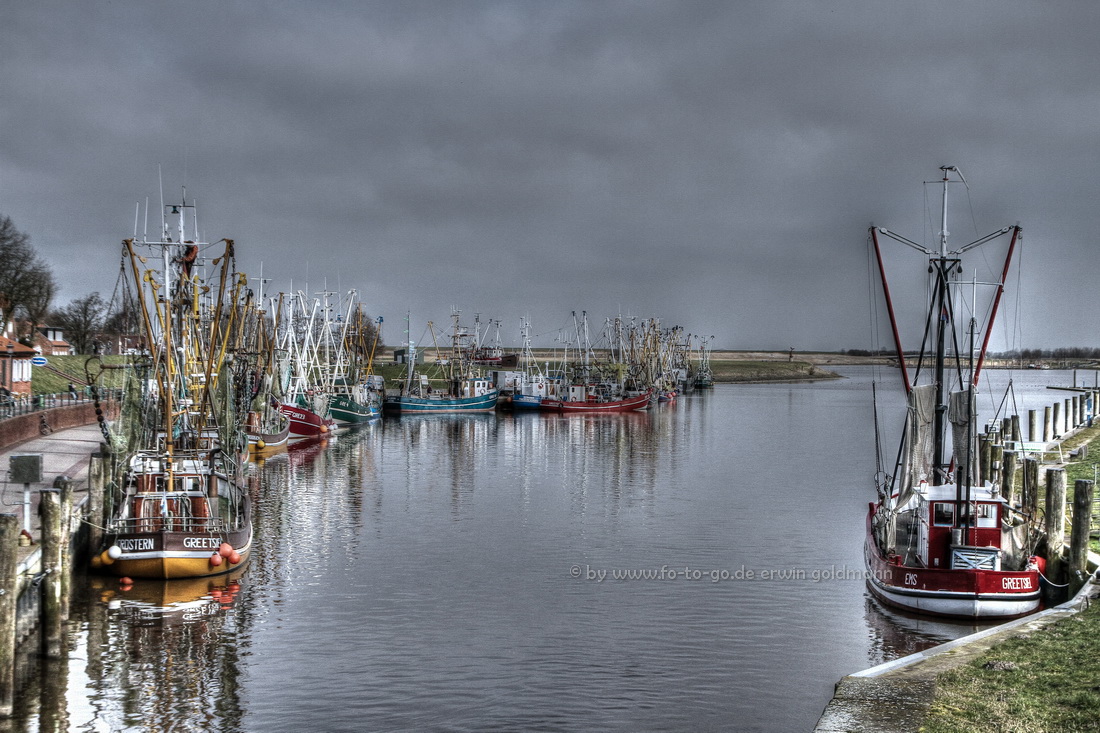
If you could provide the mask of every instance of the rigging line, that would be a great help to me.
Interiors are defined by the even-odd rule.
[[[970,192],[969,186],[963,181],[966,192],[968,205],[969,206],[971,218],[975,236],[976,237],[980,236],[978,232]]]

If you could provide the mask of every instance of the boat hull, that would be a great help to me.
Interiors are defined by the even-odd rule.
[[[543,399],[540,406],[542,410],[569,414],[576,413],[603,413],[624,412],[647,409],[651,399],[651,392],[620,400],[600,402],[594,401],[567,401],[547,399]]]
[[[435,398],[409,397],[398,397],[386,400],[383,404],[384,413],[401,414],[444,414],[455,413],[488,412],[495,410],[499,394],[497,390],[474,397],[452,398],[443,397]]]
[[[377,419],[382,415],[375,404],[363,404],[343,395],[334,395],[329,404],[329,414],[337,424],[350,425],[366,423]]]
[[[511,406],[513,410],[539,410],[543,399],[541,396],[535,395],[513,394],[511,400]]]
[[[135,551],[123,551],[122,555],[111,564],[102,566],[102,571],[120,577],[159,579],[195,578],[222,575],[244,567],[250,557],[251,539],[242,548],[234,545],[232,536],[225,539],[238,553],[240,560],[235,564],[225,557],[219,565],[211,564],[211,558],[221,544],[223,538],[216,536],[197,536],[193,534],[165,532],[161,533],[109,538],[110,544],[142,547],[151,543],[155,549]],[[198,549],[185,547],[184,542],[189,540],[192,545],[207,543],[211,546]]]
[[[868,518],[868,532],[864,548],[868,587],[877,598],[888,605],[913,612],[944,617],[971,619],[1005,619],[1027,615],[1038,609],[1041,601],[1040,575],[1038,570],[1010,571],[972,569],[946,569],[905,566],[890,562],[881,554],[871,532],[871,518],[876,508],[872,505]]]
[[[284,449],[289,441],[290,431],[290,423],[288,419],[282,430],[272,433],[254,432],[248,431],[248,445],[250,453],[257,455],[266,456]]]
[[[326,434],[335,426],[335,422],[329,418],[324,418],[309,410],[295,405],[283,404],[279,408],[290,420],[290,439],[296,439],[311,438]]]

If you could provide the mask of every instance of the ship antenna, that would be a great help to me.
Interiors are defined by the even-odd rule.
[[[167,238],[168,225],[166,218],[164,205],[163,182],[162,169],[161,164],[158,163],[158,175],[160,194],[160,199],[162,219],[162,241]]]

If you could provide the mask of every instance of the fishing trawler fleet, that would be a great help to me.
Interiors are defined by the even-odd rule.
[[[103,549],[91,560],[94,567],[120,576],[166,578],[225,574],[247,562],[252,547],[251,500],[246,485],[250,461],[295,442],[315,440],[387,415],[408,416],[534,411],[565,415],[634,412],[674,401],[679,393],[713,386],[709,338],[694,340],[679,327],[663,328],[657,319],[606,318],[601,339],[592,339],[587,312],[571,313],[571,329],[560,329],[552,356],[534,357],[528,319],[522,319],[522,350],[507,354],[500,342],[500,321],[475,316],[473,329],[463,325],[460,311],[452,307],[450,344],[441,348],[433,323],[426,324],[431,347],[411,335],[394,357],[404,363],[400,376],[387,382],[376,372],[382,319],[368,318],[355,292],[283,293],[265,300],[262,276],[256,293],[235,266],[234,240],[203,243],[186,221],[194,206],[184,201],[168,207],[160,239],[125,239],[123,260],[130,306],[140,325],[140,353],[127,367],[128,383],[121,418],[106,432],[116,456],[110,520]],[[865,553],[869,591],[883,603],[915,612],[966,618],[1004,618],[1030,613],[1039,606],[1042,563],[1035,554],[1041,538],[1034,518],[978,470],[976,393],[988,343],[1021,229],[1009,226],[954,250],[947,242],[948,185],[963,180],[954,167],[943,167],[942,227],[938,249],[927,248],[879,226],[869,229],[908,403],[895,464],[879,470],[878,499],[868,507]],[[879,240],[890,238],[926,254],[929,280],[923,344],[915,364],[902,347]],[[963,254],[1002,237],[1009,242],[998,282],[962,282]],[[992,304],[982,324],[976,315],[977,290],[992,290]],[[1006,436],[1009,449],[1019,436]]]
[[[500,341],[500,320],[490,320],[484,327],[478,313],[472,330],[462,324],[459,310],[453,309],[449,351],[438,349],[431,365],[423,363],[412,340],[404,352],[407,367],[389,388],[377,372],[382,318],[369,318],[355,291],[308,293],[301,290],[266,298],[262,273],[255,290],[236,266],[235,242],[228,238],[210,244],[199,237],[196,208],[183,191],[182,203],[163,206],[160,237],[137,236],[123,240],[120,285],[123,316],[135,326],[125,370],[125,395],[118,420],[101,425],[114,458],[104,543],[90,561],[94,569],[126,578],[193,578],[230,573],[246,564],[253,547],[251,494],[248,487],[252,461],[296,444],[323,439],[354,426],[376,424],[384,413],[403,416],[532,409],[560,413],[641,411],[691,386],[690,340],[681,329],[662,329],[656,319],[633,323],[608,319],[606,333],[610,346],[597,354],[589,338],[587,316],[573,316],[574,336],[563,344],[562,355],[540,366],[532,356],[526,321],[524,354],[505,353]]]

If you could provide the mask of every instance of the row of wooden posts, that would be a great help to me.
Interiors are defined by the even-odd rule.
[[[39,629],[41,657],[61,660],[67,653],[67,625],[70,609],[74,541],[72,536],[74,521],[73,481],[60,476],[52,489],[41,489],[39,498],[41,573],[34,581],[41,584]],[[14,706],[16,651],[21,638],[20,624],[33,628],[35,618],[18,618],[19,584],[17,550],[22,529],[20,515],[0,513],[0,718],[11,717]],[[83,527],[87,531],[85,547],[94,552],[102,541],[103,513],[103,491],[109,469],[109,457],[93,453],[89,467],[88,502],[84,512],[88,520]]]
[[[1065,531],[1067,515],[1067,476],[1064,467],[1049,467],[1045,475],[1045,499],[1043,509],[1047,546],[1045,576],[1054,584],[1068,584],[1071,594],[1086,581],[1088,574],[1087,560],[1089,540],[1093,522],[1094,481],[1085,479],[1075,480],[1072,506],[1069,551],[1065,552]],[[979,437],[980,469],[982,479],[1001,486],[1002,495],[1010,505],[1019,505],[1028,516],[1036,517],[1039,509],[1039,478],[1041,458],[1023,458],[1022,482],[1017,486],[1019,459],[1032,451],[1024,449],[1018,416],[1003,419],[998,429],[991,429]],[[1090,407],[1097,405],[1100,392],[1090,390],[1044,408],[1043,431],[1038,439],[1038,410],[1029,410],[1029,442],[1045,444],[1061,438],[1073,430],[1091,424]],[[1079,460],[1088,457],[1088,445],[1084,444],[1071,456]]]

